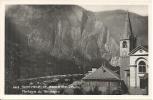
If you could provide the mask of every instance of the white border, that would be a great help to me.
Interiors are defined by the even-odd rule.
[[[64,100],[71,99],[87,99],[85,100],[94,99],[102,99],[106,100],[113,99],[127,100],[131,99],[131,100],[135,99],[142,100],[151,100],[152,88],[152,84],[151,86],[152,80],[152,68],[149,68],[149,94],[148,96],[144,95],[5,95],[4,92],[4,40],[5,42],[4,33],[5,35],[4,28],[5,30],[4,26],[5,6],[7,4],[15,5],[16,4],[54,4],[62,4],[85,5],[148,5],[149,9],[149,13],[148,14],[149,18],[148,22],[149,22],[149,59],[149,63],[150,67],[152,67],[151,65],[153,61],[152,60],[153,55],[152,51],[153,51],[151,46],[153,42],[152,35],[152,25],[151,21],[152,21],[151,15],[152,11],[151,6],[151,0],[4,0],[6,1],[2,0],[0,2],[0,16],[1,14],[0,21],[0,59],[0,99],[66,99]]]

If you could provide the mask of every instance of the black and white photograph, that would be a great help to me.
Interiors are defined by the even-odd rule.
[[[149,95],[149,69],[148,58],[149,54],[148,37],[148,5],[89,5],[57,4],[16,4],[12,5],[8,3],[5,7],[5,54],[5,67],[4,65],[5,82],[4,91],[6,95],[83,95]]]

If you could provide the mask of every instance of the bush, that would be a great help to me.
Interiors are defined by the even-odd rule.
[[[74,94],[80,95],[83,94],[82,89],[80,88],[75,88],[74,90]]]
[[[101,94],[101,90],[100,92],[97,86],[95,87],[94,87],[93,91],[91,88],[90,91],[87,92],[88,95],[97,95]]]

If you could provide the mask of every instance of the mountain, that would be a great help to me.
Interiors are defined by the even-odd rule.
[[[124,26],[126,11],[119,10],[100,12],[91,12],[84,9],[79,6],[73,5],[18,5],[13,6],[9,6],[5,14],[5,44],[6,54],[5,52],[6,60],[6,76],[10,76],[9,75],[10,68],[12,68],[12,74],[17,78],[24,78],[42,76],[56,74],[83,73],[92,67],[100,67],[102,62],[109,63],[113,59],[119,56],[119,39],[120,35],[124,33]],[[132,24],[133,33],[137,36],[139,41],[145,41],[142,43],[147,44],[148,42],[148,17],[142,16],[132,13],[130,13],[130,16]]]

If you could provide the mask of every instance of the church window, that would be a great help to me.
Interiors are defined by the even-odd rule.
[[[127,48],[127,42],[125,41],[123,41],[122,47],[125,48]]]
[[[141,54],[143,51],[141,50],[143,49],[139,50]]]
[[[127,74],[128,78],[130,75],[130,73],[128,71]]]
[[[138,65],[139,67],[139,72],[146,72],[146,63],[144,61],[140,61]]]

